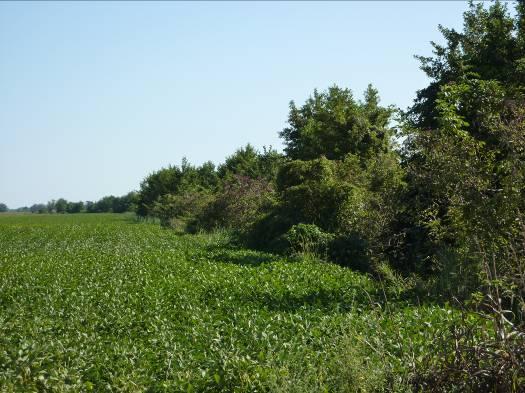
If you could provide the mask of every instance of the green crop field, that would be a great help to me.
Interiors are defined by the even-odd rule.
[[[403,390],[412,369],[424,353],[431,352],[432,337],[454,319],[455,312],[438,306],[412,306],[402,301],[388,302],[384,290],[366,276],[332,264],[311,260],[289,259],[229,246],[226,234],[184,235],[151,224],[136,222],[132,216],[112,214],[73,215],[0,215],[0,392],[21,391],[196,391],[293,391],[297,392]]]

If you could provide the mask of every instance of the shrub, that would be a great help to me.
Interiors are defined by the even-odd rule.
[[[356,270],[367,272],[371,272],[371,261],[368,251],[368,242],[357,232],[347,232],[349,233],[340,234],[334,237],[329,246],[329,255],[330,259],[343,266],[350,267]]]
[[[196,225],[208,230],[220,227],[234,230],[240,234],[245,234],[254,223],[264,215],[274,203],[274,189],[269,181],[261,178],[253,179],[247,176],[237,175],[233,175],[223,183],[222,188],[196,218]]]
[[[312,254],[320,257],[324,257],[327,255],[328,247],[334,235],[322,231],[320,228],[312,224],[298,224],[291,227],[289,231],[284,235],[284,239],[288,242],[290,250],[294,253],[299,254]]]
[[[243,236],[243,242],[248,246],[256,249],[280,253],[285,253],[289,246],[283,235],[293,225],[283,213],[282,208],[278,205],[268,212],[261,215],[259,219],[254,222],[249,229]]]
[[[318,227],[320,231],[332,234],[333,239],[327,247],[327,251],[330,258],[341,264],[366,271],[370,270],[371,257],[382,260],[394,243],[394,224],[401,206],[397,202],[404,185],[399,164],[393,154],[385,154],[361,160],[357,156],[350,154],[343,160],[329,160],[324,157],[307,161],[296,160],[288,162],[282,166],[277,178],[277,188],[280,199],[279,211],[272,217],[270,232],[280,236],[296,224],[310,224]],[[282,233],[277,234],[277,229],[284,229]]]
[[[154,216],[159,214],[158,207],[158,203],[162,203],[162,200],[170,200],[171,197],[162,198],[167,195],[178,195],[184,198],[183,194],[187,193],[191,194],[196,191],[203,192],[205,191],[212,192],[217,188],[218,179],[215,167],[212,162],[207,162],[198,167],[192,165],[184,158],[180,166],[171,166],[167,168],[163,168],[147,176],[141,183],[139,192],[134,198],[135,202],[137,206],[136,211],[138,215],[144,217],[152,215]]]
[[[187,224],[191,226],[191,220],[202,212],[212,199],[212,195],[208,192],[204,191],[187,191],[177,195],[167,194],[162,196],[153,204],[152,215],[160,219],[161,226],[166,227],[184,227],[181,229],[186,229]]]
[[[316,225],[324,231],[333,232],[337,229],[337,215],[339,208],[344,202],[349,192],[349,184],[338,178],[338,162],[321,157],[315,160],[306,161],[294,160],[283,165],[278,174],[277,181],[277,186],[281,200],[283,213],[292,224],[306,223]]]
[[[226,158],[225,162],[218,167],[217,172],[220,179],[228,179],[235,175],[245,176],[254,179],[258,179],[262,178],[273,181],[274,180],[279,166],[283,159],[282,155],[272,148],[263,147],[262,153],[248,143],[246,146],[239,149],[233,154]]]

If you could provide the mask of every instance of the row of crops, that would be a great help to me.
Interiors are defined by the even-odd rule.
[[[429,350],[436,332],[445,330],[456,314],[445,308],[434,306],[412,306],[406,302],[389,299],[383,288],[365,276],[332,264],[310,260],[288,259],[229,246],[226,234],[184,235],[149,224],[136,222],[130,215],[102,215],[41,216],[5,215],[0,218],[0,391],[152,391],[244,391],[365,391],[387,389],[404,390],[417,363]]]

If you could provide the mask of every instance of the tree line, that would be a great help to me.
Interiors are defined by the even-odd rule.
[[[56,213],[61,214],[67,213],[71,214],[78,213],[115,213],[134,212],[136,209],[137,197],[137,193],[133,191],[125,195],[121,196],[114,196],[112,195],[106,196],[97,201],[81,201],[75,202],[60,198],[56,200],[52,200],[45,203],[37,203],[30,206],[26,206],[15,209],[11,211],[20,212],[46,214]],[[4,204],[0,204],[0,212],[5,212],[9,211],[8,207]]]
[[[237,150],[218,166],[209,161],[197,167],[184,158],[181,164],[167,167],[150,174],[141,182],[139,191],[119,197],[107,196],[96,202],[71,202],[62,198],[15,210],[37,213],[121,212],[134,211],[140,218],[155,217],[166,227],[175,227],[190,232],[229,229],[239,242],[250,247],[284,253],[310,252],[347,266],[372,272],[384,263],[405,274],[415,273],[425,276],[447,275],[441,279],[445,291],[466,295],[480,284],[480,253],[502,263],[501,269],[508,271],[510,248],[518,249],[525,232],[524,210],[525,162],[525,5],[520,0],[512,13],[504,3],[496,2],[488,6],[471,3],[465,14],[462,32],[439,26],[444,39],[444,45],[433,43],[433,56],[418,56],[421,70],[431,79],[429,85],[418,91],[412,106],[405,110],[381,105],[378,91],[370,84],[360,99],[349,89],[334,85],[323,91],[315,90],[300,106],[292,101],[289,106],[288,125],[279,132],[285,147],[282,153],[270,147],[260,151],[249,144]],[[0,211],[8,211],[6,204],[0,204]]]
[[[445,45],[433,44],[434,56],[419,57],[421,68],[430,79],[429,85],[418,92],[413,105],[406,110],[382,106],[378,91],[370,85],[360,100],[350,89],[332,86],[322,92],[317,90],[301,105],[290,103],[287,127],[279,132],[285,146],[283,154],[271,148],[259,151],[250,145],[240,148],[216,168],[211,161],[196,167],[184,159],[181,165],[161,169],[144,178],[137,196],[137,215],[158,217],[164,226],[177,226],[189,231],[225,228],[233,230],[241,241],[254,247],[276,250],[309,246],[342,263],[369,269],[378,261],[387,261],[400,270],[430,273],[445,260],[458,259],[467,263],[482,244],[485,252],[501,254],[508,241],[517,241],[523,208],[524,145],[525,33],[523,3],[517,3],[515,14],[510,12],[505,4],[498,2],[491,5],[472,4],[465,14],[463,32],[440,27]]]
[[[420,68],[430,79],[429,85],[418,91],[412,106],[405,110],[382,106],[378,91],[370,85],[361,98],[356,98],[350,89],[334,85],[323,91],[315,90],[302,105],[290,102],[288,124],[279,134],[285,145],[283,154],[270,148],[259,151],[250,145],[240,148],[216,168],[211,162],[196,167],[184,159],[181,165],[161,169],[144,178],[137,196],[137,214],[142,217],[157,217],[163,226],[178,228],[190,232],[228,229],[241,245],[274,252],[310,254],[396,282],[415,282],[414,292],[443,301],[468,300],[493,317],[496,341],[477,342],[468,332],[457,339],[466,350],[432,372],[427,386],[466,375],[481,386],[511,386],[519,377],[525,380],[525,220],[525,2],[517,1],[512,12],[506,4],[497,1],[489,5],[471,3],[464,15],[463,31],[439,27],[444,39],[444,45],[433,43],[433,56],[419,56]]]

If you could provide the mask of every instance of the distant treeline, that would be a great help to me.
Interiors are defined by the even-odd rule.
[[[44,214],[45,213],[57,213],[61,214],[66,213],[110,213],[108,212],[117,213],[132,212],[136,210],[137,198],[138,194],[135,192],[131,192],[119,197],[111,195],[106,196],[95,202],[91,201],[81,201],[75,202],[60,198],[56,200],[52,200],[43,205],[43,203],[35,204],[29,207],[20,207],[9,211],[19,212],[27,212]],[[9,210],[5,204],[0,204],[0,212],[5,212]]]

